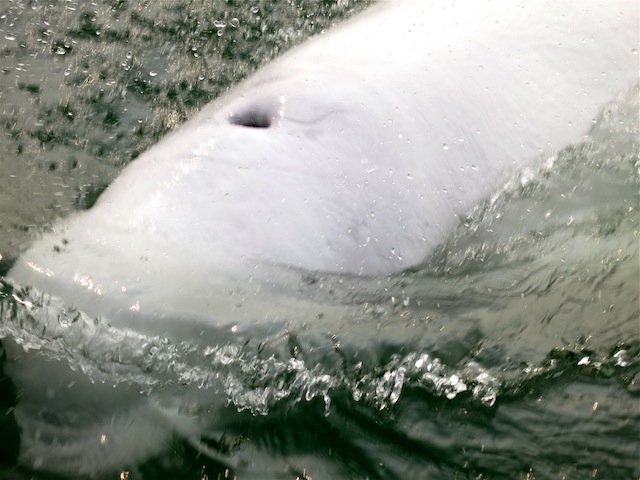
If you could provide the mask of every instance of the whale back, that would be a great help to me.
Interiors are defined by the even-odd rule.
[[[23,254],[9,274],[15,280],[61,296],[91,313],[118,316],[122,311],[155,314],[206,314],[225,296],[214,294],[234,282],[264,284],[287,269],[366,275],[390,275],[423,262],[464,214],[495,188],[502,173],[583,138],[605,103],[638,81],[638,26],[637,1],[580,1],[561,2],[383,2],[336,29],[322,33],[268,65],[210,105],[127,167],[92,209],[65,220]]]

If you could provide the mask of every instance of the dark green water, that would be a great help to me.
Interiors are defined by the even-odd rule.
[[[17,339],[44,359],[38,376],[59,376],[64,393],[36,392],[43,401],[25,405],[6,377],[0,383],[0,408],[9,413],[0,425],[0,478],[261,479],[531,479],[640,479],[640,322],[638,89],[610,104],[586,140],[543,160],[541,166],[511,175],[493,197],[475,209],[441,249],[416,270],[387,280],[301,274],[292,287],[273,300],[281,305],[299,298],[307,305],[227,339],[223,331],[215,346],[128,335],[74,312],[60,301],[4,282],[0,286],[0,333]],[[363,6],[352,2],[152,2],[132,1],[76,2],[7,1],[0,6],[0,274],[38,232],[47,230],[55,219],[88,206],[126,164],[224,90],[279,53]],[[144,432],[134,444],[124,446],[137,459],[112,467],[98,448],[88,460],[80,454],[91,439],[128,429]],[[198,423],[198,439],[180,417],[171,432],[156,424],[157,412],[181,412]],[[12,407],[24,427],[18,440]],[[31,455],[16,458],[19,442]],[[89,402],[84,389],[100,392]]]

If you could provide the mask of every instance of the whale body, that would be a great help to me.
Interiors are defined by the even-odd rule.
[[[92,316],[105,316],[114,325],[169,335],[185,335],[185,323],[220,323],[228,320],[223,313],[229,285],[253,285],[256,292],[293,272],[325,272],[350,275],[387,276],[421,264],[469,210],[496,188],[505,170],[517,168],[584,138],[605,104],[638,82],[638,1],[475,1],[458,2],[412,1],[381,2],[338,28],[321,34],[279,58],[211,104],[128,166],[91,209],[64,220],[20,256],[7,278],[57,296]],[[17,383],[20,379],[19,366],[8,367]]]
[[[126,168],[91,210],[63,222],[21,256],[9,275],[16,281],[56,294],[93,314],[112,315],[123,310],[193,314],[210,312],[209,292],[229,282],[268,277],[274,267],[364,275],[389,275],[420,263],[474,205],[491,191],[506,168],[517,167],[582,138],[604,104],[637,81],[637,1],[509,2],[457,2],[453,5],[423,1],[382,2],[333,31],[323,33],[275,61],[213,103]]]

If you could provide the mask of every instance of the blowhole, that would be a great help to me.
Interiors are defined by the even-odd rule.
[[[273,117],[264,111],[254,110],[252,109],[232,114],[228,117],[228,121],[232,124],[244,127],[255,128],[270,128],[273,121]]]

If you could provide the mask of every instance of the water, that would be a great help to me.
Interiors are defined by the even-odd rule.
[[[638,89],[609,104],[584,141],[544,156],[529,168],[506,176],[503,185],[469,215],[439,250],[422,265],[402,275],[378,280],[291,272],[287,287],[264,297],[243,325],[221,325],[215,342],[200,338],[173,340],[114,329],[106,319],[89,318],[57,298],[2,281],[0,333],[14,337],[39,359],[28,398],[0,423],[0,478],[322,478],[514,478],[623,479],[640,477],[640,326]],[[0,274],[38,232],[47,230],[55,219],[88,206],[125,164],[212,98],[272,56],[363,6],[352,2],[306,2],[303,6],[196,2],[29,2],[11,1],[0,8],[3,72],[0,76],[0,233]],[[7,410],[20,399],[5,381],[0,382],[0,406]],[[17,439],[13,417],[21,421],[22,458],[15,462]],[[118,452],[126,452],[131,461],[113,465]],[[243,292],[230,292],[244,309]]]

